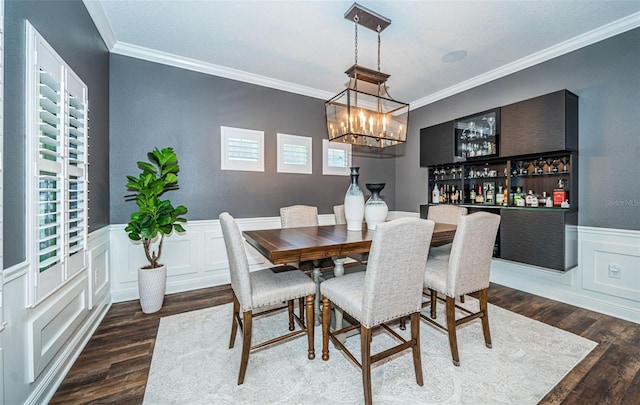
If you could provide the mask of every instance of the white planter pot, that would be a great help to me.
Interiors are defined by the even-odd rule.
[[[144,313],[153,313],[159,311],[162,306],[166,290],[166,266],[162,265],[161,267],[150,269],[138,268],[138,284],[140,304]]]

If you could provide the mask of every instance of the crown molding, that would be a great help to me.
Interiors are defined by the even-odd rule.
[[[640,12],[637,12],[621,19],[595,29],[513,62],[440,91],[414,101],[410,103],[410,109],[413,110],[473,88],[508,75],[525,69],[595,43],[633,29],[640,27]]]
[[[208,63],[197,60],[117,41],[100,2],[95,0],[82,0],[85,6],[109,50],[114,53],[185,69],[302,95],[325,100],[330,99],[335,94],[321,90],[218,65]],[[528,68],[627,31],[640,27],[640,11],[625,17],[510,63],[419,99],[410,102],[410,110],[413,110]]]
[[[330,99],[335,94],[324,91],[304,86],[243,71],[201,61],[130,44],[121,42],[117,42],[111,52],[118,54],[176,67],[221,77],[253,84],[324,100]]]
[[[83,3],[108,49],[111,50],[117,42],[113,31],[103,8],[100,2],[96,0],[83,0]]]

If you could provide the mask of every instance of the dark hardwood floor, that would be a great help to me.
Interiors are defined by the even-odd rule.
[[[232,302],[230,285],[226,285],[166,296],[163,308],[158,313],[146,315],[141,312],[138,300],[114,304],[77,360],[52,399],[51,404],[141,404],[150,367],[160,317]],[[559,383],[540,403],[549,404],[640,404],[640,325],[498,285],[492,283],[489,294],[489,301],[493,304],[595,341],[599,345]]]

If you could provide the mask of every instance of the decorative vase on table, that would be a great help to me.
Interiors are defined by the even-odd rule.
[[[345,216],[347,223],[347,231],[362,231],[362,222],[364,218],[365,209],[364,194],[358,185],[359,167],[351,167],[350,170],[351,183],[345,195],[344,204],[345,212]]]
[[[380,193],[387,183],[367,183],[366,188],[371,192],[371,196],[367,201],[365,205],[365,212],[364,214],[368,229],[375,230],[377,225],[386,221],[388,212],[388,206],[380,194]]]

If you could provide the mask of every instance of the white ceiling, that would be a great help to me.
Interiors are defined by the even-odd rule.
[[[354,24],[343,17],[354,1],[256,1],[172,0],[84,0],[88,10],[112,52],[159,62],[325,99],[339,92],[347,80],[344,71],[354,63]],[[481,0],[379,1],[362,0],[358,3],[392,20],[391,25],[381,33],[381,71],[392,75],[387,83],[391,95],[398,100],[411,103],[414,108],[640,26],[640,0],[567,0],[525,1],[512,0],[490,1]],[[377,37],[375,32],[359,26],[359,64],[376,69]],[[441,59],[446,53],[461,49],[468,51],[467,57],[455,63],[446,63]]]

